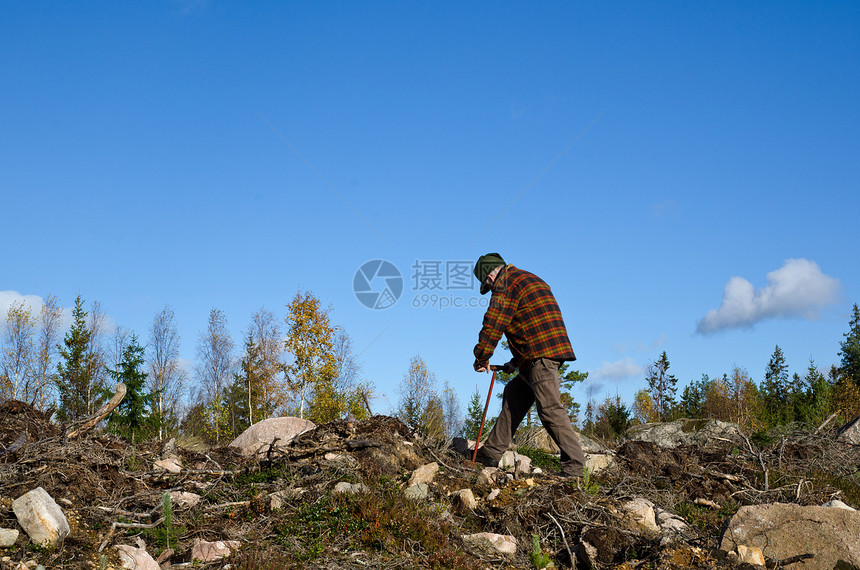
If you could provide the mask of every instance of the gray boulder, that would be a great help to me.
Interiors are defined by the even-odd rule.
[[[837,440],[855,445],[860,445],[860,416],[858,416],[841,427],[837,431]]]
[[[62,510],[50,495],[41,487],[37,487],[13,501],[12,506],[15,514],[20,525],[34,542],[46,546],[57,546],[70,532],[69,524]]]
[[[255,454],[259,457],[265,457],[270,445],[275,442],[275,449],[285,446],[297,436],[316,427],[314,423],[308,420],[294,417],[280,417],[267,419],[256,423],[248,428],[228,445],[238,448],[243,455],[250,456]]]
[[[695,445],[704,446],[716,444],[724,444],[726,440],[740,443],[742,438],[739,426],[734,423],[710,419],[706,420],[679,419],[675,421],[666,423],[650,423],[632,427],[626,433],[627,438],[634,441],[642,441],[651,442],[663,448],[672,448],[682,445]]]
[[[515,437],[515,443],[520,446],[528,447],[546,452],[555,454],[559,453],[559,449],[546,430],[542,427],[533,427],[520,430]],[[606,452],[606,448],[599,443],[575,431],[577,437],[584,452],[594,454]]]
[[[835,568],[847,568],[860,567],[860,542],[857,538],[860,534],[860,512],[836,508],[775,503],[741,507],[728,524],[721,538],[720,548],[726,551],[739,551],[739,546],[760,549],[767,558],[781,560],[797,556],[811,554],[812,558],[802,561],[803,570],[831,570]]]

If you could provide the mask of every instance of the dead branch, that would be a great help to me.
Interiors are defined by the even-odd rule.
[[[66,435],[67,439],[72,439],[88,431],[94,427],[119,405],[126,393],[126,386],[122,383],[117,383],[114,394],[110,401],[105,404],[102,408],[98,410],[94,416],[84,422],[84,424]]]
[[[115,532],[116,528],[150,529],[155,528],[166,520],[162,517],[153,523],[149,524],[139,523],[122,523],[117,521],[113,522],[110,530],[104,540],[100,545],[97,552],[102,552],[105,547],[112,537]]]
[[[570,559],[572,568],[575,566],[575,560],[569,545],[566,539],[563,529],[553,515],[549,513],[545,513],[555,524],[558,528],[560,532],[562,539]]]
[[[817,434],[829,423],[837,416],[839,412],[837,411],[832,414],[816,429],[814,433]]]

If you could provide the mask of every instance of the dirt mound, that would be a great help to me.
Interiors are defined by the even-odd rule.
[[[18,528],[10,501],[40,485],[62,506],[73,531],[58,550],[35,549],[22,532],[11,555],[15,562],[34,560],[51,568],[119,567],[114,545],[144,540],[148,551],[167,565],[190,564],[194,540],[238,540],[242,546],[230,562],[233,568],[439,568],[532,567],[533,544],[558,567],[570,567],[575,556],[598,568],[731,568],[733,563],[717,548],[722,525],[741,505],[780,501],[815,505],[836,497],[856,506],[859,498],[853,472],[860,460],[860,449],[835,443],[831,436],[804,433],[784,434],[758,447],[750,443],[721,450],[691,446],[667,449],[645,442],[625,442],[616,451],[616,466],[579,484],[550,473],[522,475],[484,473],[461,456],[409,430],[400,420],[380,415],[361,422],[335,421],[301,434],[282,450],[272,450],[262,459],[243,457],[235,448],[168,449],[163,441],[134,445],[98,431],[68,442],[50,416],[19,402],[5,402],[0,411],[0,527]],[[628,501],[642,497],[683,527],[678,537],[641,529],[625,511]],[[469,545],[462,537],[479,531],[514,536],[519,548],[515,555],[488,554]],[[439,471],[416,500],[405,493],[412,470],[436,462]],[[167,524],[163,493],[198,495],[199,503],[189,506],[176,499]],[[178,459],[182,469],[175,474],[154,465],[168,455]],[[470,490],[477,502],[470,507],[457,498],[462,489]]]

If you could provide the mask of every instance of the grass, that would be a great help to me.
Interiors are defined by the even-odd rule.
[[[287,549],[290,554],[285,554],[290,562],[310,566],[314,560],[340,555],[345,552],[373,551],[397,557],[408,553],[421,559],[429,568],[479,568],[477,561],[458,550],[449,541],[451,529],[448,523],[443,522],[435,505],[417,502],[405,497],[402,490],[394,482],[384,478],[366,481],[370,491],[353,494],[338,494],[328,492],[312,500],[291,505],[289,509],[279,513],[274,528],[277,543]],[[269,568],[266,566],[243,566],[239,568]]]

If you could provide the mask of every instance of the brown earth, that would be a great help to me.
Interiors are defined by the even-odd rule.
[[[163,553],[162,568],[189,564],[193,540],[238,540],[242,546],[231,560],[211,563],[206,567],[259,568],[535,568],[530,558],[534,537],[555,567],[571,567],[571,558],[585,541],[597,549],[596,565],[601,568],[738,568],[717,546],[723,524],[741,505],[774,502],[819,504],[836,497],[856,507],[860,496],[854,475],[860,460],[858,447],[837,443],[830,434],[788,433],[760,447],[719,442],[717,446],[662,449],[650,443],[628,441],[616,449],[617,465],[579,486],[550,472],[486,485],[477,484],[478,470],[462,457],[411,432],[398,420],[380,415],[359,423],[331,422],[299,436],[281,453],[272,453],[262,461],[245,458],[228,446],[201,451],[179,448],[184,470],[175,476],[152,466],[163,453],[163,441],[133,445],[102,432],[68,442],[46,415],[21,402],[6,402],[0,406],[0,528],[19,528],[10,503],[20,495],[40,485],[62,506],[73,530],[60,547],[52,550],[34,546],[23,531],[14,547],[0,552],[5,569],[33,559],[47,568],[119,568],[114,544],[133,544],[139,536],[155,558]],[[662,509],[681,516],[690,528],[685,538],[661,545],[661,536],[640,529],[626,520],[622,504],[636,497],[646,498]],[[518,553],[511,557],[479,551],[463,543],[462,534],[489,532],[516,536]],[[403,490],[412,470],[434,461],[441,467],[424,500],[405,499]],[[199,505],[189,509],[174,507],[172,528],[162,520],[164,491],[189,491],[203,496]],[[448,495],[463,488],[471,488],[479,502],[474,511],[463,510]],[[353,494],[333,493],[336,482],[364,483],[366,490]],[[271,509],[274,494],[285,497],[281,508]],[[492,502],[485,498],[494,487],[501,492]]]

